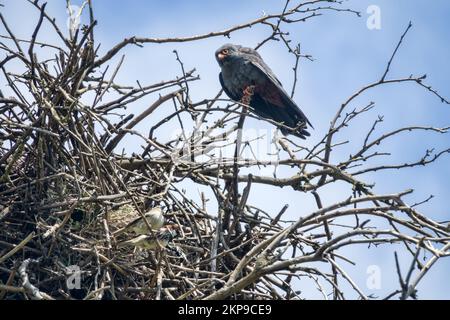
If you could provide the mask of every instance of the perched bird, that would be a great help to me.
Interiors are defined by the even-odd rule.
[[[137,234],[148,234],[149,230],[145,222],[142,217],[138,217],[123,228],[116,231],[113,235],[117,236],[125,232],[133,232]],[[160,207],[156,207],[143,214],[148,222],[152,229],[157,230],[161,228],[164,224],[165,220],[164,216]]]
[[[136,247],[145,249],[150,250],[156,250],[159,246],[162,248],[166,247],[169,242],[173,240],[178,234],[178,229],[179,229],[178,225],[168,225],[163,227],[156,231],[155,231],[153,235],[147,234],[142,234],[134,238],[118,243],[118,248],[129,247]]]
[[[224,91],[232,100],[239,101],[250,105],[255,113],[261,117],[271,119],[281,125],[281,131],[284,135],[291,134],[303,139],[311,134],[306,129],[306,124],[312,125],[304,114],[283,88],[281,83],[263,60],[257,51],[253,49],[231,44],[225,44],[214,53],[222,71],[219,75],[220,82]],[[249,93],[252,97],[246,97]],[[249,103],[245,103],[248,98]]]

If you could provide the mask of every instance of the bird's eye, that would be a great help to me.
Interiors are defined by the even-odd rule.
[[[222,49],[222,54],[227,55],[229,51],[228,49],[224,49],[223,51]]]

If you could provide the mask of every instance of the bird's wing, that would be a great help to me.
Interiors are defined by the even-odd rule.
[[[232,93],[226,86],[223,80],[222,73],[221,71],[219,74],[219,77],[220,83],[224,91],[227,95],[230,98],[235,101],[239,101],[240,99],[241,98],[237,96]]]
[[[282,86],[279,80],[278,80],[270,69],[262,60],[258,54],[258,58],[252,57],[248,60],[250,64],[258,70],[260,75],[266,78],[265,85],[257,90],[257,92],[263,100],[269,104],[283,109],[292,117],[291,121],[307,123],[312,127],[313,127],[309,120],[287,93]],[[288,121],[285,125],[290,125]]]
[[[136,237],[119,243],[118,242],[118,247],[120,248],[128,246],[136,246],[143,242],[144,241],[149,239],[150,237],[147,235],[140,235]]]
[[[257,51],[251,48],[243,47],[244,48],[240,48],[240,52],[243,53],[247,60],[248,61],[249,61],[255,66],[263,72],[272,82],[277,84],[281,87],[283,87],[281,83],[274,73],[270,68],[264,61],[260,55]]]

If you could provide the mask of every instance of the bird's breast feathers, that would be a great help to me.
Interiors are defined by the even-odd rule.
[[[243,90],[250,85],[258,85],[260,81],[259,80],[250,62],[240,58],[239,62],[226,66],[222,67],[222,76],[224,85],[231,94],[239,99],[243,96]]]

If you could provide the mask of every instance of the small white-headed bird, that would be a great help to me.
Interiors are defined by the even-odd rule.
[[[142,217],[138,217],[123,228],[116,231],[113,235],[117,236],[125,232],[133,232],[136,234],[143,234],[145,235],[149,233],[148,227]],[[144,214],[144,216],[153,230],[157,230],[161,228],[164,224],[165,220],[164,216],[160,207],[155,207],[149,211]]]
[[[153,235],[146,234],[142,234],[132,239],[128,240],[118,243],[118,248],[129,247],[136,247],[145,249],[150,250],[154,250],[159,247],[163,248],[166,247],[169,242],[178,235],[178,231],[179,227],[178,225],[166,225],[166,226],[159,229],[160,230],[155,231]]]

